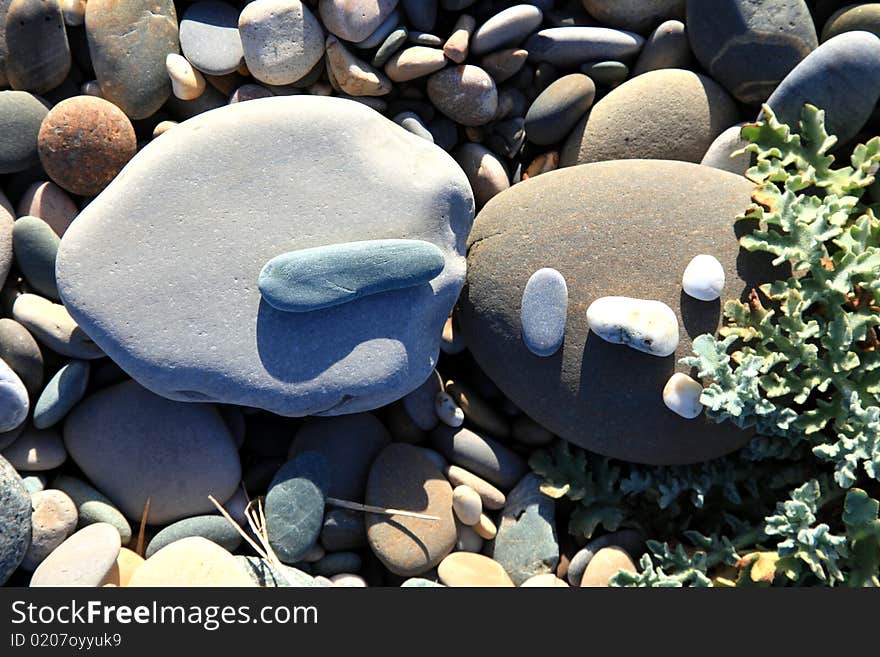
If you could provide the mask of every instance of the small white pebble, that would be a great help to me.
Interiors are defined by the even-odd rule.
[[[684,271],[682,279],[682,285],[685,292],[691,297],[704,301],[712,301],[719,298],[725,285],[725,273],[722,265],[714,256],[703,254],[694,257],[687,266]]]
[[[703,406],[699,400],[703,389],[700,383],[684,373],[679,372],[672,375],[664,387],[663,392],[663,402],[670,410],[687,419],[694,419],[702,413]]]
[[[465,485],[459,485],[453,491],[453,501],[452,503],[455,514],[461,523],[468,526],[476,525],[480,520],[482,512],[482,502],[478,493],[469,486]]]
[[[85,0],[60,0],[59,4],[62,11],[65,24],[69,26],[79,26],[84,23],[85,11]]]
[[[639,351],[662,357],[669,356],[675,352],[679,342],[679,327],[677,318],[673,310],[663,302],[619,296],[608,296],[597,299],[591,303],[587,310],[587,321],[591,331],[606,341],[617,344],[625,344]]]
[[[84,82],[81,86],[81,91],[82,95],[86,95],[100,98],[104,98],[99,85],[95,79],[90,81]]]
[[[172,83],[172,90],[175,96],[182,100],[192,100],[199,97],[205,92],[206,84],[204,76],[191,65],[183,56],[173,53],[169,53],[166,58],[166,68]]]
[[[360,575],[348,573],[340,573],[328,578],[338,587],[345,587],[364,588],[368,587],[367,582]]]
[[[465,416],[463,410],[458,406],[450,395],[444,391],[439,391],[435,397],[435,408],[438,418],[445,424],[454,428],[459,427],[463,424]]]

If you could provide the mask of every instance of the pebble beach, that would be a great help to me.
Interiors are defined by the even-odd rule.
[[[619,573],[641,573],[653,540],[673,540],[645,529],[658,519],[628,516],[598,494],[604,475],[594,470],[589,486],[557,485],[541,466],[549,450],[568,450],[674,474],[737,454],[756,437],[756,429],[713,420],[699,371],[682,363],[700,348],[699,336],[723,336],[725,303],[792,273],[780,257],[741,248],[742,226],[734,221],[757,199],[744,126],[768,119],[797,128],[806,104],[820,108],[834,147],[850,151],[876,134],[880,121],[880,4],[811,0],[536,0],[525,2],[483,0],[0,0],[0,585],[23,587],[608,587]],[[554,464],[574,481],[586,465],[574,458]],[[581,498],[599,499],[595,518],[584,516]]]

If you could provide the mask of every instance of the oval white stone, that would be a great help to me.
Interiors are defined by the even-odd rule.
[[[445,424],[451,427],[461,427],[464,421],[464,412],[455,402],[449,394],[442,390],[435,396],[435,408],[438,418]]]
[[[694,257],[687,266],[684,271],[682,279],[682,285],[685,292],[690,296],[699,300],[712,301],[719,298],[725,285],[725,273],[722,265],[714,256],[703,254]]]
[[[617,344],[625,344],[637,350],[654,355],[664,357],[674,353],[679,341],[679,329],[677,317],[672,309],[663,302],[618,296],[607,296],[593,301],[587,309],[587,320],[590,330],[606,341]]]
[[[703,389],[700,383],[684,373],[679,372],[672,375],[664,387],[662,396],[664,403],[670,410],[687,419],[694,419],[702,413],[703,406],[699,400]]]

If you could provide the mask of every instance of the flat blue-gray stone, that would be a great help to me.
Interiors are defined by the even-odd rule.
[[[317,541],[323,524],[325,497],[329,482],[328,464],[323,456],[316,452],[303,452],[286,463],[276,474],[269,487],[265,502],[266,528],[271,546],[281,561],[288,564],[296,563]]]
[[[155,393],[179,401],[214,401],[261,408],[285,416],[336,415],[370,410],[392,403],[421,384],[436,365],[442,328],[465,280],[465,242],[473,220],[474,200],[466,176],[448,154],[356,101],[304,95],[257,99],[205,112],[175,127],[175,138],[152,140],[66,230],[57,257],[56,276],[63,303],[82,329],[128,374]],[[262,299],[257,283],[262,266],[280,253],[345,243],[385,239],[410,239],[433,243],[444,254],[445,269],[428,283],[367,296],[348,303],[306,313],[281,312]]]
[[[16,263],[30,285],[40,294],[56,301],[58,297],[55,276],[55,264],[60,238],[47,222],[35,216],[22,216],[13,223],[13,250]]]
[[[20,476],[7,460],[0,456],[0,585],[3,585],[18,567],[25,555],[30,544],[31,536],[31,497]]]
[[[184,13],[179,28],[180,45],[184,56],[197,69],[209,75],[223,75],[235,71],[243,61],[244,55],[241,38],[238,27],[239,10],[227,3],[214,0],[193,3]]]
[[[562,67],[575,67],[590,61],[625,60],[634,57],[640,51],[645,39],[636,33],[600,27],[578,27],[558,27],[542,30],[532,35],[523,46],[529,53],[529,59],[536,62],[545,62]]]
[[[364,241],[330,245],[294,251],[277,256],[266,264],[259,275],[259,286],[263,299],[273,307],[284,312],[304,313],[344,304],[370,295],[417,286],[428,282],[442,272],[446,261],[441,250],[429,242],[397,239]]]
[[[805,103],[809,103],[825,111],[825,124],[829,133],[838,137],[840,144],[849,141],[861,130],[871,115],[880,97],[880,38],[869,32],[854,31],[841,34],[823,43],[800,62],[782,81],[767,101],[779,120],[792,126],[797,126]]]
[[[542,480],[533,473],[528,473],[508,495],[502,512],[497,534],[491,548],[490,556],[500,563],[517,586],[532,576],[553,572],[559,560],[559,548],[555,525],[555,501],[540,491]]]
[[[149,558],[160,549],[180,539],[196,536],[209,540],[232,552],[241,544],[241,535],[224,517],[217,515],[203,515],[183,519],[169,525],[156,534],[146,547],[145,558]]]
[[[565,327],[567,316],[568,292],[565,280],[561,273],[551,268],[542,268],[534,273],[529,279],[524,289],[521,308],[522,337],[527,347],[535,354],[542,357],[550,356],[558,350],[564,339]]]
[[[74,360],[63,366],[49,381],[38,399],[34,408],[33,425],[39,429],[45,429],[59,422],[81,399],[85,393],[89,378],[90,366],[88,361]]]

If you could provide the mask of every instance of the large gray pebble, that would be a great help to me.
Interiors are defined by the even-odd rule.
[[[539,8],[530,4],[520,4],[508,8],[491,17],[476,30],[470,39],[470,52],[475,55],[488,53],[504,47],[517,45],[541,25],[543,14]]]
[[[634,57],[639,51],[644,42],[644,38],[634,33],[601,27],[577,27],[549,28],[538,32],[530,37],[524,45],[532,60],[536,62],[545,62],[562,67],[575,67],[587,62],[626,59]]]
[[[7,460],[0,456],[0,528],[0,585],[4,584],[19,566],[27,551],[31,540],[31,520],[32,508],[30,495],[17,472]]]
[[[180,23],[179,36],[182,53],[195,68],[209,75],[223,75],[233,72],[241,65],[244,56],[241,37],[238,27],[239,11],[229,3],[213,0],[193,3],[185,12]]]
[[[0,91],[0,133],[4,137],[0,142],[0,174],[14,173],[25,170],[39,163],[37,147],[37,138],[42,120],[48,113],[48,108],[33,95],[25,91]]]

